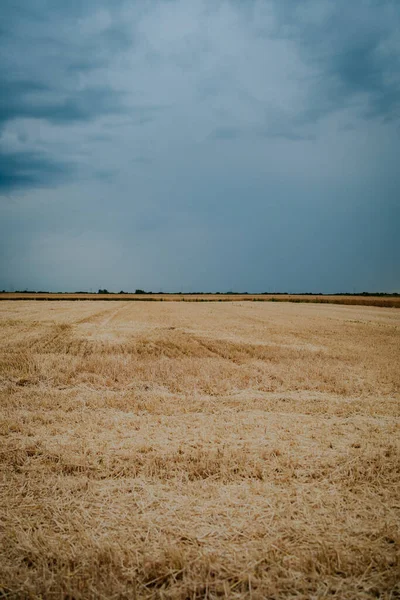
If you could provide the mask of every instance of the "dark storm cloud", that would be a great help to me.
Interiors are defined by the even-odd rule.
[[[240,128],[234,123],[218,127],[211,133],[211,138],[222,140],[234,140],[249,137],[282,138],[293,141],[309,141],[316,138],[312,128],[323,119],[341,111],[352,111],[352,119],[376,119],[388,122],[400,119],[400,3],[393,0],[362,0],[356,3],[350,3],[345,0],[274,0],[270,2],[250,2],[245,9],[241,3],[236,3],[246,19],[250,21],[256,38],[287,41],[297,52],[308,72],[300,74],[293,73],[303,91],[302,100],[293,112],[280,107],[265,107],[265,114],[255,126],[248,124],[246,128]],[[275,15],[275,24],[262,25],[265,7]],[[211,94],[218,94],[218,81],[213,81],[212,86],[207,88]]]
[[[123,92],[103,84],[81,83],[80,78],[87,76],[93,71],[106,68],[115,52],[128,47],[131,42],[128,30],[123,23],[111,24],[100,31],[84,36],[75,35],[74,29],[79,19],[88,15],[95,7],[95,3],[38,1],[34,3],[24,0],[6,1],[2,2],[0,10],[3,25],[0,40],[0,134],[10,122],[20,119],[34,119],[61,125],[92,121],[106,115],[120,114],[126,111]],[[60,159],[46,157],[42,150],[20,148],[7,150],[3,143],[1,148],[0,169],[0,188],[6,189],[53,184],[58,180],[63,181],[71,171],[71,165]]]
[[[87,0],[1,0],[0,5],[0,194],[8,198],[0,204],[0,286],[72,289],[105,288],[196,289],[347,291],[370,289],[399,289],[398,265],[399,239],[397,235],[399,173],[400,5],[397,0],[247,0]]]
[[[361,0],[357,2],[348,2],[344,0],[306,0],[302,3],[290,0],[275,3],[275,10],[278,17],[278,34],[291,40],[297,45],[305,61],[313,67],[315,82],[310,85],[311,92],[308,109],[298,116],[297,120],[311,123],[332,112],[353,106],[358,100],[360,115],[364,118],[380,118],[386,120],[392,120],[400,117],[400,6],[397,0]],[[364,96],[365,106],[361,105],[360,96]]]
[[[68,179],[73,171],[73,166],[66,163],[60,163],[43,154],[42,155],[37,152],[5,152],[0,149],[0,193],[6,193],[17,188],[30,188],[38,186],[47,186]]]
[[[88,121],[102,115],[119,113],[123,111],[121,100],[121,94],[108,88],[94,87],[88,88],[81,91],[69,92],[63,92],[61,98],[56,97],[61,90],[47,86],[24,81],[12,82],[3,78],[0,88],[1,99],[0,104],[0,123],[19,118],[26,118],[41,119],[51,122],[65,124],[71,121]]]

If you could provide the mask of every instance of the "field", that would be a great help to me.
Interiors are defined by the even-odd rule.
[[[392,308],[400,308],[400,295],[396,294],[390,295],[329,295],[307,294],[210,294],[170,294],[154,293],[132,294],[125,293],[113,294],[64,293],[28,292],[0,292],[0,300],[10,300],[63,301],[67,300],[78,301],[162,301],[213,302],[247,301],[270,302],[278,302],[336,304],[385,307]]]
[[[272,599],[373,598],[400,598],[400,311],[394,308],[263,302],[67,302],[0,302],[0,598],[145,598],[235,598]]]

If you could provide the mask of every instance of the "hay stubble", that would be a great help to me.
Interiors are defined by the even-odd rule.
[[[400,450],[399,446],[400,320],[397,310],[381,308],[234,302],[230,304],[97,302],[1,303],[0,393],[1,397],[0,446],[0,590],[9,597],[80,598],[216,598],[220,597],[283,598],[396,598],[399,594]]]

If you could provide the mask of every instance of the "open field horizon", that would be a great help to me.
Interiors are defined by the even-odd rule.
[[[153,293],[84,293],[78,292],[74,293],[40,292],[0,292],[0,301],[25,301],[29,300],[46,301],[137,301],[196,302],[229,302],[236,301],[278,302],[336,304],[349,305],[372,306],[394,308],[400,308],[400,295],[396,294],[313,294],[309,293],[299,294],[277,293],[273,294],[261,293],[257,294],[245,293]]]
[[[56,302],[0,302],[0,598],[145,598],[174,599],[213,598],[292,599],[392,599],[400,597],[400,311],[372,306],[279,302],[247,302],[248,298],[223,303],[102,301],[69,302],[64,297]]]

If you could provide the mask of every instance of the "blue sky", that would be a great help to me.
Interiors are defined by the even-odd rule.
[[[396,0],[151,0],[71,0],[2,0],[0,7],[0,289],[108,290],[198,291],[400,291],[400,3]]]

